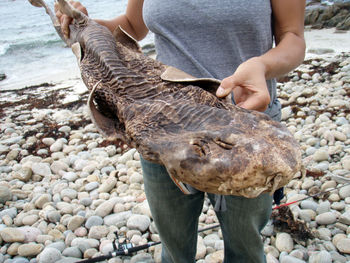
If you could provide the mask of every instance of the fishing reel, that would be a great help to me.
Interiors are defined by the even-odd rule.
[[[134,246],[128,239],[124,237],[120,238],[118,234],[118,231],[115,232],[116,238],[113,243],[112,241],[113,249],[114,251],[112,252],[117,252],[117,254],[123,253],[121,254],[125,255],[129,254],[130,249],[134,248]],[[122,238],[122,242],[121,240]]]
[[[126,238],[122,238],[122,242],[119,236],[117,231],[115,232],[116,238],[112,243],[113,247],[113,251],[109,252],[108,255],[104,255],[76,262],[79,263],[88,263],[99,262],[110,259],[111,258],[119,256],[127,256],[138,251],[146,249],[150,247],[161,243],[160,241],[158,242],[150,242],[146,244],[137,246],[135,246]]]

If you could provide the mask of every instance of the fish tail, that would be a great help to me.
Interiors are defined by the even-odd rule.
[[[86,15],[81,12],[73,7],[70,3],[65,0],[58,0],[59,7],[61,12],[66,15],[76,20],[78,23],[82,21],[82,20],[85,21],[86,17]]]

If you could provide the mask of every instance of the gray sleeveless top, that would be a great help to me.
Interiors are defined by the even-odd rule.
[[[210,77],[222,79],[231,75],[241,63],[252,57],[261,55],[272,48],[273,42],[271,16],[271,5],[269,0],[255,0],[251,1],[233,0],[144,0],[143,17],[147,27],[155,34],[155,43],[157,54],[157,59],[165,64],[176,67],[196,77]],[[279,120],[281,107],[276,95],[276,80],[267,80],[271,101],[266,113],[275,119]]]

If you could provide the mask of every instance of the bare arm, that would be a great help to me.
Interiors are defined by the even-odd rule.
[[[272,0],[274,31],[276,46],[265,54],[260,57],[266,66],[266,78],[269,79],[277,77],[285,74],[297,67],[304,59],[305,52],[304,29],[304,18],[305,0]]]
[[[112,33],[119,25],[125,30],[132,36],[137,40],[141,40],[148,34],[148,30],[143,20],[142,12],[143,4],[143,0],[128,0],[127,8],[125,13],[115,18],[110,20],[106,20],[96,19],[95,21],[100,24],[106,26]],[[69,25],[72,21],[72,19],[65,15],[61,13],[58,9],[58,5],[55,3],[55,11],[58,18],[61,24],[62,30],[64,34],[68,39],[69,36]],[[86,9],[80,2],[70,1],[70,2],[74,7],[87,15],[88,13]]]
[[[266,80],[280,76],[287,73],[299,65],[303,61],[305,52],[304,29],[304,18],[305,0],[271,0],[273,15],[273,23],[276,46],[264,54],[258,57],[254,57],[241,64],[237,69],[234,74],[222,80],[221,85],[217,92],[217,97],[222,97],[226,96],[233,91],[236,103],[240,106],[244,108],[261,111],[265,111],[270,102],[270,98],[266,83]]]
[[[145,24],[143,18],[142,14],[143,0],[129,0],[125,14],[117,17],[111,20],[102,20],[96,19],[95,21],[107,27],[112,33],[116,27],[121,26],[125,30],[132,36],[137,40],[141,40],[147,35],[148,29]]]

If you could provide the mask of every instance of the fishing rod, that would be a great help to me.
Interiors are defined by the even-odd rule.
[[[342,186],[331,188],[327,190],[323,191],[320,191],[320,192],[313,195],[307,196],[299,200],[294,201],[286,203],[273,207],[273,210],[278,209],[282,207],[288,206],[294,204],[311,198],[316,197],[323,194],[334,191],[335,190],[339,189],[348,185],[350,185],[350,182],[343,184]]]
[[[155,242],[150,242],[146,244],[137,246],[133,246],[133,244],[124,240],[123,242],[119,242],[118,232],[115,232],[116,238],[112,244],[114,250],[106,255],[103,255],[79,261],[76,263],[92,263],[107,260],[114,257],[121,256],[126,256],[131,254],[148,248],[156,245],[161,244],[161,241]],[[307,196],[301,199],[294,201],[278,205],[272,208],[274,210],[279,209],[282,207],[288,206],[323,194],[339,189],[348,185],[350,185],[350,181],[340,186],[329,189],[324,191],[320,191],[319,193],[313,195]],[[220,224],[216,224],[211,226],[198,230],[198,232],[202,232],[216,228],[220,226]]]
[[[143,250],[156,245],[161,244],[161,241],[155,242],[150,242],[146,244],[137,246],[133,246],[133,244],[124,240],[123,242],[119,242],[118,232],[115,232],[116,236],[116,238],[113,243],[112,241],[113,248],[114,250],[106,255],[103,255],[84,260],[78,261],[75,263],[91,263],[98,262],[110,259],[111,258],[119,256],[126,256],[141,250]],[[220,224],[217,224],[198,230],[198,232],[202,232],[210,230],[216,228],[220,226]]]

